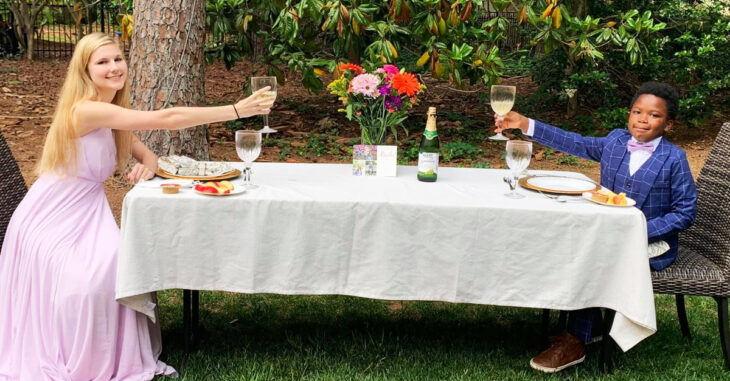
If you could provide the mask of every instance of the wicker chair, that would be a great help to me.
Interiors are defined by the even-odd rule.
[[[25,182],[18,166],[1,132],[0,135],[0,176],[3,180],[0,184],[0,215],[0,248],[4,239],[6,230],[10,219],[17,206],[26,194],[27,189]]]
[[[730,123],[724,123],[717,137],[707,160],[701,171],[697,182],[698,192],[698,211],[694,226],[680,234],[679,252],[675,263],[661,271],[652,271],[652,279],[655,294],[675,294],[678,315],[681,329],[684,338],[691,340],[683,295],[711,296],[718,302],[718,318],[720,338],[726,368],[730,370],[730,340],[728,321],[728,298],[730,294],[730,168],[727,159],[730,154]]]

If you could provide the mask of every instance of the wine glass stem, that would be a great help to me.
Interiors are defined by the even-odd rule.
[[[264,128],[268,128],[269,127],[269,123],[268,114],[263,116],[264,120]]]
[[[246,162],[248,163],[245,164],[244,177],[244,185],[250,185],[251,183],[251,163]]]
[[[512,195],[515,196],[518,194],[517,191],[518,183],[519,179],[519,175],[513,175],[514,179],[514,186],[512,189]]]

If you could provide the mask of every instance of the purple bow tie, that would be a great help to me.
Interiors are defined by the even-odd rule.
[[[629,140],[627,144],[627,148],[629,152],[642,151],[644,151],[651,154],[654,150],[654,146],[651,142],[647,142],[645,143]]]

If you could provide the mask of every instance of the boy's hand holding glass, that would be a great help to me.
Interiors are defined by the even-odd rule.
[[[510,112],[502,116],[495,114],[495,132],[500,133],[505,130],[516,129],[520,129],[523,133],[527,133],[529,126],[529,119],[526,117],[514,111],[510,111]]]

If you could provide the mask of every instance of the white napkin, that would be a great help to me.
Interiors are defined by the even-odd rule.
[[[667,242],[661,240],[649,244],[648,247],[648,256],[649,258],[653,258],[661,255],[667,252],[670,248],[670,247]]]

